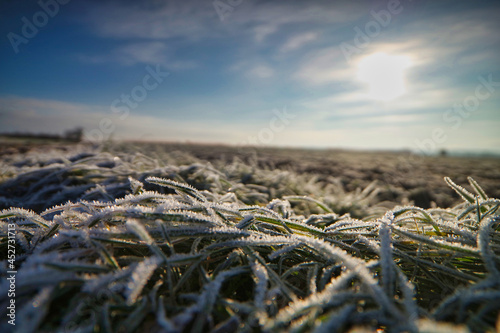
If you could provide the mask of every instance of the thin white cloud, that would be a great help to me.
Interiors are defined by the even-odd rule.
[[[357,19],[363,11],[358,10],[364,5],[351,1],[337,1],[334,3],[330,1],[308,2],[307,7],[300,2],[282,2],[269,2],[249,3],[244,6],[235,8],[234,14],[231,18],[231,24],[235,24],[239,28],[249,26],[253,26],[253,37],[256,42],[263,42],[267,37],[291,27],[294,25],[307,24],[321,26],[348,22]]]
[[[258,3],[248,2],[232,7],[232,11],[227,14],[228,19],[221,22],[216,10],[211,1],[161,1],[131,2],[109,1],[111,2],[95,3],[85,9],[86,13],[86,21],[95,33],[103,37],[126,39],[134,38],[147,39],[166,39],[179,37],[194,41],[204,37],[216,37],[241,32],[252,31],[254,40],[261,42],[268,36],[281,29],[286,25],[306,23],[321,25],[348,22],[361,16],[359,10],[364,5],[346,1],[332,3],[328,1],[322,1],[315,3],[310,3],[306,6],[299,2],[262,2]]]
[[[422,109],[428,108],[431,102],[433,107],[441,107],[452,103],[456,97],[458,91],[466,94],[466,90],[459,90],[448,87],[437,87],[430,85],[419,83],[413,83],[404,95],[391,101],[375,101],[361,89],[352,89],[347,92],[339,93],[332,93],[332,95],[318,99],[318,104],[329,105],[334,105],[352,108],[359,104],[379,107],[383,106],[386,107],[390,106],[393,109],[403,110]]]
[[[305,32],[307,33],[302,33],[291,37],[284,43],[280,49],[280,51],[284,53],[294,51],[301,48],[305,45],[309,43],[318,39],[320,35],[316,32]]]
[[[246,71],[247,76],[254,78],[263,79],[269,78],[273,76],[275,71],[270,67],[265,65],[258,65]]]
[[[95,33],[103,37],[125,39],[165,39],[179,37],[195,40],[211,33],[207,28],[219,20],[211,2],[166,1],[132,2],[109,1],[111,2],[94,3],[86,9],[86,20]]]
[[[233,8],[228,19],[221,22],[212,2],[186,1],[156,1],[134,2],[109,1],[100,3],[94,3],[86,8],[83,20],[95,34],[101,37],[122,40],[131,43],[106,54],[86,54],[78,56],[80,60],[91,63],[110,62],[118,62],[126,65],[138,63],[159,63],[168,68],[192,68],[198,66],[193,61],[175,58],[171,55],[165,56],[170,41],[195,43],[202,40],[238,37],[241,42],[247,41],[246,48],[250,53],[258,53],[257,47],[273,35],[280,34],[286,38],[288,34],[292,34],[280,51],[285,52],[296,50],[318,38],[318,32],[298,33],[289,31],[291,27],[301,25],[326,26],[332,24],[343,24],[360,16],[359,9],[362,5],[347,1],[333,4],[326,1],[304,5],[300,3],[292,2],[257,3],[245,2]]]
[[[493,45],[500,42],[500,35],[496,32],[499,28],[496,24],[496,14],[483,10],[473,10],[459,13],[453,12],[443,15],[437,20],[422,20],[414,22],[405,27],[398,38],[401,41],[412,34],[419,37],[407,40],[405,50],[416,54],[414,61],[416,65],[420,65],[438,68],[472,64],[480,65],[483,60],[495,61],[498,55],[490,49],[484,47],[487,45]],[[423,25],[427,28],[422,29]]]
[[[277,70],[270,65],[265,63],[259,59],[247,59],[236,62],[228,68],[229,72],[236,73],[234,74],[241,75],[248,79],[266,79],[270,78],[274,76]]]
[[[197,62],[190,60],[174,60],[171,54],[173,52],[166,46],[165,42],[152,42],[146,41],[144,42],[128,43],[111,51],[107,54],[103,55],[96,55],[92,56],[79,54],[78,58],[80,61],[88,63],[115,63],[117,62],[125,66],[129,66],[139,64],[149,64],[153,65],[160,64],[169,69],[190,69],[195,68],[198,66]]]
[[[253,29],[254,31],[254,38],[256,42],[261,42],[268,36],[272,34],[278,30],[278,26],[273,24],[269,24],[265,23],[267,24],[262,24],[257,26]]]
[[[312,51],[307,54],[299,65],[297,70],[292,77],[297,81],[303,84],[312,85],[322,85],[337,82],[349,81],[355,74],[345,63],[343,55],[337,47],[330,47]]]
[[[121,48],[116,52],[116,56],[119,57],[120,61],[127,65],[133,65],[137,63],[158,64],[163,64],[166,60],[166,56],[167,48],[165,44],[161,42],[145,42],[141,43],[135,43],[129,44]]]
[[[410,124],[414,124],[418,122],[424,122],[428,120],[427,114],[393,114],[391,115],[386,115],[368,116],[363,118],[362,121],[378,127],[380,124],[385,125],[393,124],[397,126],[405,125]],[[356,121],[360,121],[357,118]]]

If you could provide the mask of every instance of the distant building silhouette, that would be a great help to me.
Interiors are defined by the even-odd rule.
[[[83,133],[83,129],[84,128],[80,127],[73,128],[75,129],[65,131],[64,135],[64,139],[68,141],[79,142],[82,140]]]

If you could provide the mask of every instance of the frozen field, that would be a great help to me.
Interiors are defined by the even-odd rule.
[[[2,319],[1,331],[38,332],[239,332],[371,332],[375,330],[437,332],[494,332],[500,326],[500,229],[499,224],[500,158],[419,157],[407,153],[235,148],[220,146],[124,143],[94,147],[87,145],[4,145],[0,148],[0,243],[2,258],[0,294]],[[7,279],[15,269],[14,285]],[[6,309],[14,299],[15,311]],[[14,286],[15,296],[6,297]],[[15,319],[15,327],[7,323]]]

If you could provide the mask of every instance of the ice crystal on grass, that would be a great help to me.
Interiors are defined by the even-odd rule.
[[[48,228],[47,221],[34,212],[20,208],[12,208],[0,211],[0,219],[4,219],[12,217],[23,218],[25,220],[16,220],[22,224],[31,222],[39,225],[43,227]]]
[[[380,263],[382,271],[382,284],[387,294],[392,296],[393,294],[392,284],[394,280],[393,261],[392,241],[391,236],[391,231],[390,227],[394,219],[392,212],[390,212],[383,217],[380,222],[379,236],[380,238]]]
[[[229,332],[314,332],[343,331],[360,326],[391,331],[493,331],[500,311],[500,258],[499,199],[490,198],[478,182],[468,178],[475,195],[447,178],[446,182],[465,202],[449,208],[423,208],[407,205],[384,209],[374,204],[381,191],[374,182],[350,193],[339,180],[330,176],[323,178],[265,167],[255,160],[243,162],[236,157],[231,163],[208,164],[184,153],[166,154],[164,162],[144,155],[92,151],[63,156],[52,153],[16,157],[14,162],[3,161],[9,172],[0,185],[0,246],[5,254],[14,238],[16,253],[18,319],[27,331],[104,331]],[[8,258],[3,258],[1,277],[7,276]],[[0,293],[6,295],[10,285],[2,278]],[[0,297],[0,306],[5,313],[8,299]]]
[[[254,275],[254,278],[256,286],[255,296],[254,299],[255,305],[259,308],[263,309],[265,305],[264,302],[267,291],[268,274],[264,266],[257,261],[252,261],[251,264],[252,271]]]
[[[137,264],[131,275],[130,280],[127,285],[126,298],[127,296],[127,304],[130,305],[134,304],[141,293],[145,285],[148,281],[153,273],[157,268],[160,262],[159,258],[153,256],[146,259]]]
[[[477,238],[477,243],[484,262],[486,267],[492,276],[494,278],[500,280],[500,273],[497,266],[498,257],[495,257],[495,254],[490,245],[490,233],[492,233],[492,227],[494,223],[500,222],[500,217],[490,218],[485,219],[481,222],[480,227]]]
[[[198,191],[192,187],[186,184],[184,184],[171,180],[155,177],[149,177],[145,180],[151,183],[163,186],[172,188],[178,193],[186,194],[199,200],[206,203],[206,198]]]

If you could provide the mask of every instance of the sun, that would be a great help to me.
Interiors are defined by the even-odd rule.
[[[368,96],[373,99],[386,101],[394,99],[406,93],[405,78],[405,71],[411,64],[409,57],[401,55],[390,55],[380,52],[367,56],[360,60],[358,67],[357,78],[361,81],[367,84],[369,89]]]

